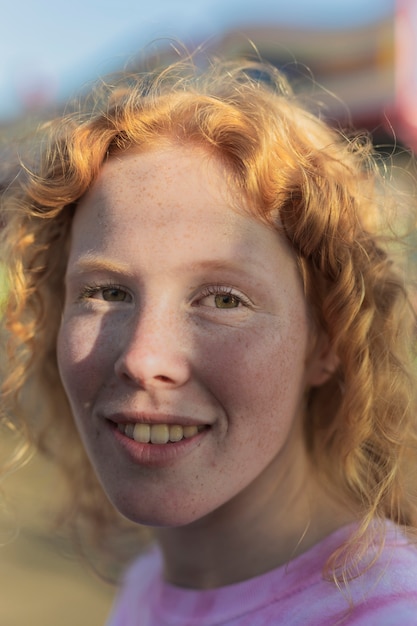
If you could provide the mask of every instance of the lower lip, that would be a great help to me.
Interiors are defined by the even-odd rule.
[[[185,438],[178,442],[173,442],[165,444],[139,443],[122,433],[114,422],[109,422],[113,436],[116,442],[130,458],[136,464],[147,467],[161,467],[168,466],[187,455],[200,446],[203,440],[207,435],[210,429],[209,427],[190,438],[186,439]]]

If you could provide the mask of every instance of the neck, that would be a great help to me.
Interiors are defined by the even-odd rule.
[[[301,473],[298,465],[296,472],[291,463],[284,473],[275,475],[277,468],[272,463],[264,474],[231,501],[202,519],[183,527],[158,529],[156,535],[164,556],[166,580],[175,585],[192,588],[212,588],[231,584],[260,575],[288,562],[326,537],[332,532],[355,519],[351,511],[335,501],[322,489],[307,464]]]

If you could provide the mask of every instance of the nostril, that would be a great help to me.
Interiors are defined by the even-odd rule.
[[[171,379],[169,377],[162,375],[158,375],[154,377],[156,378],[155,379],[160,381],[163,382],[171,382]]]

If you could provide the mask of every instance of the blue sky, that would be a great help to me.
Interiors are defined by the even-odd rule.
[[[22,111],[22,99],[30,97],[39,85],[44,85],[52,98],[64,99],[85,82],[118,66],[148,43],[158,38],[175,37],[183,41],[200,41],[234,27],[243,28],[252,22],[305,27],[333,28],[358,25],[394,12],[395,0],[13,0],[2,11],[2,32],[0,40],[0,120],[11,118]]]

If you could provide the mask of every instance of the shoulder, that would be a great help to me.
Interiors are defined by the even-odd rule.
[[[387,522],[385,534],[382,541],[382,549],[377,541],[370,549],[370,558],[375,560],[365,572],[364,579],[370,593],[373,589],[379,589],[382,594],[401,595],[409,590],[417,599],[417,543],[415,539],[408,538],[401,528]]]
[[[280,587],[281,593],[277,594],[275,606],[276,614],[284,617],[283,623],[314,626],[333,626],[337,623],[343,626],[368,626],[372,625],[385,626],[417,626],[417,545],[408,540],[399,527],[387,523],[380,534],[375,534],[374,541],[369,544],[362,562],[345,582],[338,585],[322,577],[321,573],[327,558],[338,545],[349,537],[351,529],[343,529],[316,546],[309,552],[297,559],[293,566],[289,566],[284,585]]]
[[[377,557],[374,563],[357,578],[349,582],[346,588],[346,597],[351,599],[352,605],[345,623],[350,626],[367,626],[372,623],[381,626],[396,626],[400,624],[406,626],[417,626],[417,545],[406,537],[398,527],[387,523],[385,541],[382,549],[379,554],[377,545],[371,553],[371,558]]]

